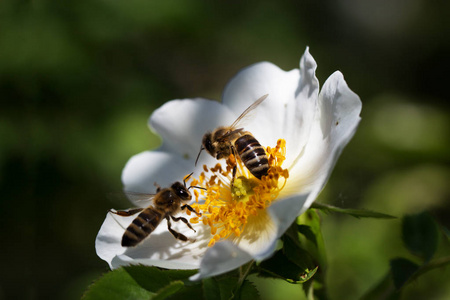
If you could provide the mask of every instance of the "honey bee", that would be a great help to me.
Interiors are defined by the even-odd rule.
[[[170,187],[166,188],[157,187],[156,194],[138,194],[138,198],[144,196],[149,198],[153,204],[145,208],[138,208],[125,211],[109,211],[120,216],[130,216],[139,213],[137,217],[133,221],[126,229],[122,237],[121,245],[124,247],[133,247],[137,245],[141,242],[154,231],[163,219],[167,219],[168,231],[177,239],[184,241],[191,240],[182,234],[176,231],[171,228],[171,219],[176,222],[181,221],[185,223],[189,228],[196,232],[186,218],[182,217],[174,217],[175,214],[186,209],[187,209],[201,217],[201,214],[197,212],[187,203],[193,198],[189,190],[191,188],[203,188],[195,186],[186,187],[186,180],[194,173],[190,173],[182,182],[175,182]]]
[[[196,164],[202,150],[206,150],[209,154],[219,160],[223,158],[228,159],[232,153],[235,158],[237,154],[245,166],[256,178],[261,179],[262,176],[267,175],[269,167],[267,154],[256,138],[249,132],[244,130],[244,128],[237,128],[240,123],[245,117],[265,100],[269,95],[264,95],[252,104],[229,126],[223,126],[219,127],[212,132],[208,132],[203,136],[201,148],[197,157]],[[233,169],[233,181],[236,173],[236,164]]]

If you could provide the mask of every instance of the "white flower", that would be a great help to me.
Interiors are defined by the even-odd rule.
[[[354,134],[360,120],[361,102],[358,96],[349,89],[340,72],[333,73],[327,80],[319,94],[319,84],[315,75],[316,63],[307,48],[300,62],[300,68],[285,72],[269,62],[258,63],[239,72],[226,86],[222,103],[201,99],[190,99],[170,101],[155,111],[150,118],[150,128],[163,137],[163,144],[159,149],[138,154],[132,157],[124,168],[122,178],[126,190],[138,192],[155,193],[154,183],[164,186],[169,186],[194,170],[194,176],[199,177],[204,165],[211,167],[217,164],[216,160],[204,151],[198,165],[194,168],[194,162],[200,148],[203,134],[220,126],[229,126],[251,104],[263,95],[268,94],[268,98],[258,107],[245,125],[245,129],[251,132],[263,146],[274,147],[279,139],[286,141],[285,160],[281,166],[290,173],[287,179],[281,179],[274,199],[268,202],[268,207],[261,209],[257,216],[245,216],[245,223],[235,233],[226,235],[215,243],[209,243],[214,237],[214,230],[201,222],[193,224],[196,233],[181,222],[172,222],[173,228],[196,241],[181,242],[169,234],[165,220],[139,246],[128,248],[121,247],[121,240],[125,229],[136,216],[123,217],[108,213],[96,239],[97,254],[113,268],[129,264],[140,264],[179,269],[199,269],[199,273],[191,279],[198,279],[223,273],[236,268],[253,259],[260,260],[267,258],[274,252],[277,240],[300,214],[309,208],[324,186],[342,150]],[[220,176],[225,190],[222,198],[231,199],[229,176]],[[248,177],[248,172],[241,166],[236,177],[243,175]],[[225,160],[220,160],[221,165],[225,166]],[[137,207],[143,203],[134,203]]]

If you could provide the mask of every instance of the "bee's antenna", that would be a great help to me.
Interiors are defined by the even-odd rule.
[[[195,162],[195,167],[197,163],[199,158],[202,151],[202,150],[206,149],[202,146],[201,147]]]
[[[202,187],[196,186],[191,186],[187,189],[189,190],[191,188],[196,188],[204,190],[208,190],[207,189]]]
[[[194,172],[191,172],[190,174],[186,176],[183,180],[184,185],[186,188],[186,181],[192,176]]]

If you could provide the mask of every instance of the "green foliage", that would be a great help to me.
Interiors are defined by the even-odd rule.
[[[332,212],[347,214],[357,218],[366,218],[389,219],[393,219],[397,217],[395,217],[387,214],[371,211],[372,210],[356,209],[347,209],[341,208],[327,204],[316,202],[314,202],[311,206],[311,208],[315,208],[323,211],[327,213]]]
[[[439,229],[435,221],[427,212],[405,216],[402,220],[402,236],[405,246],[410,253],[420,258],[421,264],[406,258],[401,257],[390,260],[390,272],[372,289],[363,297],[364,300],[377,299],[382,295],[384,299],[400,299],[404,288],[409,284],[419,278],[424,274],[432,270],[444,267],[450,264],[450,256],[445,257],[434,260],[431,260],[435,254],[437,248],[439,236]]]
[[[417,264],[407,259],[403,258],[398,258],[391,260],[390,265],[391,273],[395,288],[398,290],[406,283],[419,268]]]
[[[82,298],[87,300],[94,299],[132,299],[148,299],[154,294],[146,288],[140,285],[123,267],[112,272],[107,273],[91,286]],[[147,281],[153,281],[153,277],[152,280]]]
[[[300,234],[298,237],[301,242],[307,250],[314,258],[317,262],[323,269],[326,265],[326,254],[324,242],[321,227],[321,220],[317,209],[310,209],[299,217],[297,223],[298,229],[297,229]]]
[[[418,256],[425,261],[429,261],[433,257],[438,245],[438,228],[433,218],[428,213],[424,212],[419,214],[404,216],[402,224],[402,237],[405,245],[410,252]]]
[[[160,300],[167,299],[170,295],[174,294],[184,287],[182,286],[184,286],[183,282],[179,281],[174,281],[170,283],[170,284],[163,287],[159,290],[158,291],[151,299],[156,300]]]
[[[303,225],[296,222],[290,227],[282,238],[283,247],[279,250],[269,259],[263,262],[258,266],[261,270],[260,276],[279,278],[291,283],[304,283],[312,278],[319,268],[325,268],[325,254],[320,227],[320,220],[316,210],[308,210],[303,216],[298,218],[298,222],[303,222]]]
[[[257,287],[246,278],[251,273],[263,278],[274,280],[281,280],[293,284],[298,284],[302,286],[304,293],[308,299],[328,299],[325,281],[327,266],[323,239],[321,231],[321,220],[317,209],[310,209],[296,220],[281,238],[281,246],[272,257],[257,264],[251,263],[241,267],[239,274],[236,270],[222,275],[194,282],[187,279],[197,272],[193,270],[162,270],[156,267],[134,266],[120,268],[106,274],[93,284],[85,294],[83,299],[189,299],[193,298],[209,300],[216,299],[224,300],[233,299],[257,300],[264,299]],[[439,227],[431,216],[427,213],[405,216],[402,220],[402,236],[406,249],[421,261],[417,262],[407,258],[400,257],[390,260],[390,271],[360,299],[367,300],[384,299],[391,300],[401,299],[404,288],[427,272],[450,265],[450,256],[433,260],[437,247],[439,235]]]
[[[240,300],[238,299],[247,300],[256,300],[260,299],[258,290],[255,287],[250,281],[244,280],[240,286],[238,278],[234,277],[222,277],[220,278],[210,278],[203,280],[203,294],[205,300],[214,300],[218,299],[223,300],[233,299]],[[239,287],[237,291],[236,289],[237,285]]]
[[[364,295],[361,298],[361,300],[378,300],[382,299],[389,300],[396,300],[400,299],[401,295],[401,293],[395,290],[391,274],[389,273],[375,286]]]
[[[270,259],[264,261],[258,266],[260,270],[259,276],[285,280],[287,282],[295,284],[301,284],[306,295],[320,299],[326,299],[326,293],[323,288],[326,268],[326,259],[325,250],[320,225],[320,218],[318,213],[315,209],[310,209],[296,220],[281,239],[283,244],[282,248],[275,253]]]
[[[90,286],[83,298],[87,300],[92,299],[165,299],[183,289],[184,285],[183,281],[176,279],[187,279],[187,276],[192,275],[193,271],[163,271],[155,267],[137,266],[127,266],[112,271],[106,274]]]
[[[305,275],[309,279],[308,273],[311,271],[305,266],[313,262],[308,258],[301,258],[301,254],[297,256],[298,260],[294,261],[290,259],[285,255],[281,249],[275,253],[273,257],[261,263],[260,266],[262,273],[259,275],[267,277],[280,278],[292,283],[299,283],[304,282]],[[306,251],[299,251],[299,253],[308,255]]]
[[[129,266],[119,268],[107,273],[91,285],[82,298],[86,300],[95,299],[152,299],[156,300],[169,299],[173,300],[178,299],[220,299],[225,300],[232,299],[259,300],[259,294],[256,288],[250,281],[236,277],[235,272],[231,272],[222,276],[205,279],[201,281],[192,282],[187,279],[197,271],[175,270],[163,270],[155,267],[141,266]]]

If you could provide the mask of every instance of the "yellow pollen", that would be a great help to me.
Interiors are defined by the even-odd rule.
[[[241,176],[237,178],[236,177],[231,188],[231,196],[236,200],[247,202],[249,199],[250,195],[254,194],[253,190],[258,184],[258,179],[253,178],[249,179],[244,176]]]
[[[199,217],[194,217],[189,220],[194,224],[201,222],[205,225],[210,226],[213,237],[207,246],[212,247],[217,241],[231,237],[238,237],[243,234],[249,217],[258,215],[262,209],[263,210],[270,206],[272,202],[276,200],[280,192],[284,187],[289,176],[288,170],[282,168],[282,163],[284,162],[286,154],[286,142],[282,139],[278,139],[276,147],[266,147],[266,153],[268,158],[269,166],[268,174],[260,179],[254,177],[243,164],[239,157],[231,155],[226,161],[227,162],[225,170],[220,163],[211,168],[204,165],[203,170],[198,179],[193,179],[197,186],[203,187],[207,190],[200,190],[202,201],[199,201],[199,193],[194,193],[197,202],[191,205],[196,210],[203,214]],[[236,165],[237,171],[233,183],[233,169]]]

